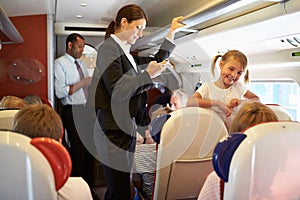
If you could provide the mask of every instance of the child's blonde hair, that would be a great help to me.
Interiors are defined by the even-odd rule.
[[[265,105],[259,102],[245,102],[240,109],[236,115],[233,121],[229,131],[230,133],[243,131],[245,129],[255,125],[259,123],[267,122],[278,121],[278,117],[277,116],[273,111],[272,109]]]
[[[247,68],[248,59],[247,59],[246,55],[241,52],[237,50],[231,50],[227,52],[222,56],[221,54],[216,55],[212,60],[211,71],[214,76],[214,68],[215,70],[217,60],[221,57],[221,60],[224,62],[228,62],[228,60],[232,58],[237,61],[240,62],[243,68],[244,73],[245,71],[244,82],[247,83],[249,82],[249,70]]]

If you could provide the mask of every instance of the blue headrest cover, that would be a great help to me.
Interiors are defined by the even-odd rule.
[[[170,117],[172,115],[168,114],[165,114],[161,115],[154,119],[150,124],[150,134],[155,142],[158,144],[160,143],[160,134],[163,127],[165,123]]]
[[[231,133],[217,144],[214,150],[213,157],[213,165],[214,169],[220,178],[224,180],[226,182],[228,182],[229,169],[232,158],[234,154],[234,153],[242,141],[247,137],[246,134],[240,133]]]

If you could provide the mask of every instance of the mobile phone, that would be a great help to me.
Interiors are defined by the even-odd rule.
[[[183,25],[187,25],[184,23],[180,20],[177,22]]]

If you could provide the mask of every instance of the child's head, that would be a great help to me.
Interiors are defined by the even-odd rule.
[[[259,102],[245,102],[238,112],[235,117],[233,121],[229,132],[231,133],[234,132],[238,132],[242,131],[247,128],[255,125],[259,123],[267,122],[278,121],[278,117],[277,116],[273,111],[272,109],[265,105]]]
[[[60,117],[55,110],[51,107],[45,104],[33,104],[20,109],[15,116],[13,126],[13,130],[20,132],[27,136],[31,138],[40,137],[48,137],[54,139],[58,141],[62,138],[63,128],[62,122]]]
[[[171,105],[173,110],[176,110],[183,107],[186,107],[186,104],[189,97],[187,92],[185,90],[181,89],[177,89],[173,91],[172,90],[172,94],[170,100]]]
[[[238,81],[241,75],[245,72],[244,81],[245,83],[249,82],[249,72],[247,68],[247,63],[248,61],[246,56],[241,52],[237,50],[230,50],[222,56],[223,55],[218,55],[213,58],[211,69],[213,76],[216,63],[219,57],[220,58],[221,58],[219,66],[220,66],[220,71],[221,69],[220,75],[223,80],[224,84],[228,85],[232,85],[234,82]]]

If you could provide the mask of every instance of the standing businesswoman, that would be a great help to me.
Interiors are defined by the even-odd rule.
[[[179,21],[184,17],[178,17],[173,19],[167,38],[163,42],[159,50],[154,57],[138,57],[130,54],[130,48],[142,35],[143,31],[146,27],[147,19],[146,15],[142,8],[134,4],[130,4],[123,7],[119,10],[115,19],[110,24],[107,29],[105,39],[99,48],[97,60],[97,68],[95,69],[89,95],[89,104],[95,107],[97,118],[94,129],[94,133],[95,143],[100,161],[102,162],[107,185],[107,190],[105,195],[105,199],[126,200],[130,200],[130,174],[135,146],[136,126],[146,126],[149,122],[146,112],[147,95],[146,91],[152,87],[152,79],[160,75],[166,62],[165,59],[169,57],[175,46],[173,42],[174,31],[184,25]]]

